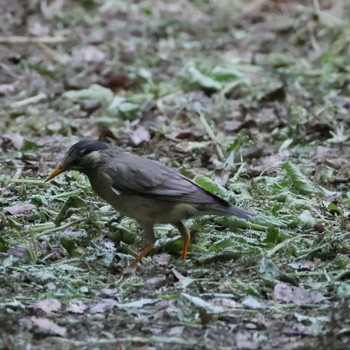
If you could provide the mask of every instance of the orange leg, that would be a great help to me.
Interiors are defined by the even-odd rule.
[[[185,238],[183,234],[182,236],[183,236],[184,243],[183,244],[182,254],[181,258],[184,262],[186,260],[187,252],[189,246],[190,240],[190,234],[191,233],[187,232]]]
[[[142,250],[142,251],[128,266],[128,268],[132,268],[136,266],[153,248],[155,244],[156,243],[152,243]]]
[[[181,221],[174,224],[173,224],[179,231],[182,237],[184,244],[183,242],[182,254],[181,258],[183,261],[186,260],[187,252],[189,245],[191,236],[189,231],[184,224]]]

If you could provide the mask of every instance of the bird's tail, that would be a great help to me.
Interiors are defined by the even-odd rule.
[[[217,208],[217,214],[222,215],[228,215],[226,216],[232,215],[241,218],[246,219],[250,219],[256,215],[256,214],[247,210],[240,208],[237,207],[233,205],[231,205],[226,208],[220,207],[221,208]]]

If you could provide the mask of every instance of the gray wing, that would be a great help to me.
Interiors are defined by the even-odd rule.
[[[160,163],[134,155],[125,153],[121,153],[116,157],[115,161],[109,164],[110,175],[113,172],[112,187],[116,194],[131,194],[150,197],[175,202],[179,201],[196,204],[215,202],[228,207],[228,202],[206,191],[193,182],[176,171]]]

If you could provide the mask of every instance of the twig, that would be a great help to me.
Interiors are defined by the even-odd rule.
[[[270,250],[267,252],[266,256],[270,258],[273,255],[279,250],[283,248],[293,241],[297,240],[298,239],[305,238],[309,238],[309,235],[298,235],[294,237],[293,237],[282,242],[278,244]]]
[[[52,337],[59,342],[76,346],[82,346],[87,345],[91,346],[92,344],[96,345],[109,344],[115,344],[118,342],[131,343],[154,344],[172,344],[188,346],[192,346],[196,345],[196,342],[184,338],[178,337],[154,336],[147,337],[135,336],[131,336],[127,337],[122,337],[110,339],[93,339],[95,340],[90,339],[85,341],[81,341],[64,338]]]
[[[204,116],[201,112],[198,112],[200,120],[206,131],[208,135],[215,143],[216,148],[218,157],[219,157],[219,160],[224,160],[225,157],[221,148],[217,141],[217,140],[210,126],[206,120]]]
[[[18,36],[11,36],[7,37],[3,36],[0,36],[0,44],[17,44],[36,43],[55,44],[62,43],[68,41],[68,39],[60,36],[54,37],[42,36],[44,37],[38,37]]]
[[[231,180],[233,182],[235,182],[239,177],[241,172],[242,172],[244,165],[244,163],[242,163],[235,174]]]
[[[16,108],[24,106],[29,104],[36,103],[47,98],[47,95],[43,93],[39,93],[38,95],[32,97],[19,101],[12,103],[11,106],[12,108]]]
[[[40,179],[10,179],[10,181],[14,183],[25,184],[44,184],[44,180]]]
[[[82,221],[80,220],[75,220],[73,221],[68,223],[64,225],[58,227],[54,226],[52,229],[50,228],[47,230],[43,232],[36,236],[38,238],[47,234],[52,233],[63,230],[80,222]]]
[[[55,199],[74,195],[79,193],[82,191],[76,190],[73,191],[65,192],[55,195],[51,196],[52,199]]]

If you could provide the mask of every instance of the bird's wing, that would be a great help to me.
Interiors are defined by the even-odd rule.
[[[108,166],[109,174],[113,174],[112,179],[112,187],[115,193],[128,194],[132,194],[157,198],[164,200],[177,202],[178,201],[190,203],[207,203],[216,200],[223,204],[227,202],[216,196],[206,191],[193,182],[176,171],[160,163],[130,154],[119,154]]]

